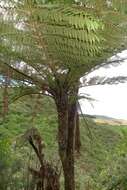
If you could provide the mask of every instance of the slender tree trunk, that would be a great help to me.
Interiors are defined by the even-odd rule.
[[[68,114],[68,138],[67,151],[66,162],[67,168],[66,168],[65,185],[65,189],[68,190],[74,190],[75,188],[75,184],[74,167],[74,158],[75,142],[75,135],[76,113],[76,103],[72,103],[74,104],[69,105]]]
[[[8,70],[7,73],[7,74],[4,78],[4,82],[3,95],[3,118],[5,118],[9,110],[8,105],[8,87],[10,83],[10,74]]]
[[[75,113],[76,121],[75,135],[75,151],[78,153],[80,153],[81,143],[80,134],[80,130],[79,117],[78,110],[78,106],[75,107],[76,111],[76,115]],[[79,89],[78,87],[76,90],[76,94],[78,98],[78,93]]]
[[[59,154],[63,165],[66,159],[67,142],[68,138],[68,101],[66,95],[63,95],[63,96],[59,98],[58,96],[56,100],[57,101],[56,106],[57,104],[58,118],[58,140],[59,150]]]
[[[76,111],[76,122],[75,135],[75,149],[77,153],[80,153],[81,144],[80,133],[80,129],[79,120],[79,116],[77,110]]]
[[[69,105],[68,102],[68,98],[66,94],[64,94],[60,97],[57,97],[56,100],[57,109],[58,113],[58,120],[59,126],[58,133],[59,149],[59,153],[62,164],[64,176],[64,181],[65,179],[64,185],[64,189],[67,190],[75,190],[75,186],[74,169],[74,154],[75,136],[75,122],[76,117],[75,116],[76,104],[73,104]]]
[[[3,91],[3,117],[4,119],[7,114],[8,112],[8,87],[6,81],[5,84]]]

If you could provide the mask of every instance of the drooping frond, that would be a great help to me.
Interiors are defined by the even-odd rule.
[[[102,85],[108,84],[111,85],[116,84],[123,83],[127,82],[127,77],[125,76],[121,76],[107,77],[103,76],[105,77],[96,76],[91,78],[90,79],[82,84],[82,86],[87,86]]]
[[[24,0],[17,3],[11,9],[11,13],[13,9],[13,14],[9,18],[4,16],[0,19],[1,24],[0,31],[0,60],[2,64],[10,66],[19,72],[24,74],[35,83],[39,83],[40,87],[43,82],[53,87],[56,81],[61,81],[62,85],[66,82],[72,83],[85,73],[90,71],[95,66],[99,64],[108,57],[124,47],[126,44],[126,38],[125,34],[126,18],[125,14],[121,13],[117,7],[113,8],[113,2],[110,7],[103,0],[100,8],[97,7],[97,3],[91,1],[93,4],[86,4],[83,6],[72,4],[73,5],[53,4],[42,4],[41,1]],[[8,12],[8,6],[5,12]],[[20,63],[20,66],[16,66]]]

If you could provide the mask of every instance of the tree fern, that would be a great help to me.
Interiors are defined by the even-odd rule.
[[[126,47],[126,26],[127,18],[125,15],[126,10],[122,11],[120,7],[122,4],[117,1],[111,1],[110,5],[105,1],[83,1],[76,4],[72,3],[63,4],[64,1],[52,1],[54,4],[46,4],[40,0],[25,0],[17,1],[11,0],[8,4],[2,4],[2,11],[0,20],[1,24],[0,31],[0,63],[1,61],[0,73],[5,75],[7,67],[12,71],[11,78],[16,79],[22,82],[26,80],[30,83],[35,86],[35,91],[41,92],[39,91],[47,92],[52,96],[55,101],[58,114],[58,133],[59,153],[63,168],[65,180],[65,190],[75,190],[74,173],[74,153],[75,129],[77,106],[77,96],[80,77],[88,72],[97,65],[99,65],[111,55]]]

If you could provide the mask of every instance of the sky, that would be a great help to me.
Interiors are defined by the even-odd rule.
[[[79,93],[86,93],[90,95],[96,101],[92,101],[92,103],[91,103],[86,100],[80,100],[81,107],[82,111],[84,114],[97,115],[104,115],[115,118],[127,120],[127,82],[125,83],[114,85],[102,85],[94,86],[84,87],[79,90]],[[110,77],[117,76],[127,76],[127,59],[120,64],[116,66],[111,66],[110,68],[104,69],[106,68],[101,68],[95,71],[88,75],[88,78],[94,76],[98,75],[101,76],[106,76]],[[118,54],[119,58],[127,58],[127,50],[124,51]],[[114,57],[110,58],[113,59],[114,59]]]

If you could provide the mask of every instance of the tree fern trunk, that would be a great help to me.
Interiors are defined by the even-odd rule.
[[[80,153],[81,143],[80,135],[80,131],[79,118],[78,112],[76,110],[76,122],[75,135],[75,149],[77,153]]]
[[[75,186],[74,171],[74,154],[75,128],[75,106],[76,106],[75,104],[71,105],[68,105],[68,101],[66,95],[64,95],[64,96],[59,99],[60,98],[57,98],[57,102],[58,120],[59,125],[58,134],[59,152],[60,157],[62,164],[64,176],[65,183],[64,184],[64,189],[67,190],[75,190]]]
[[[67,172],[65,178],[65,189],[68,190],[74,190],[75,188],[75,182],[74,161],[75,142],[75,130],[76,124],[75,126],[76,122],[76,113],[77,107],[76,109],[76,104],[75,102],[69,105],[68,114],[68,135],[67,152],[66,160],[67,170],[66,168]]]

